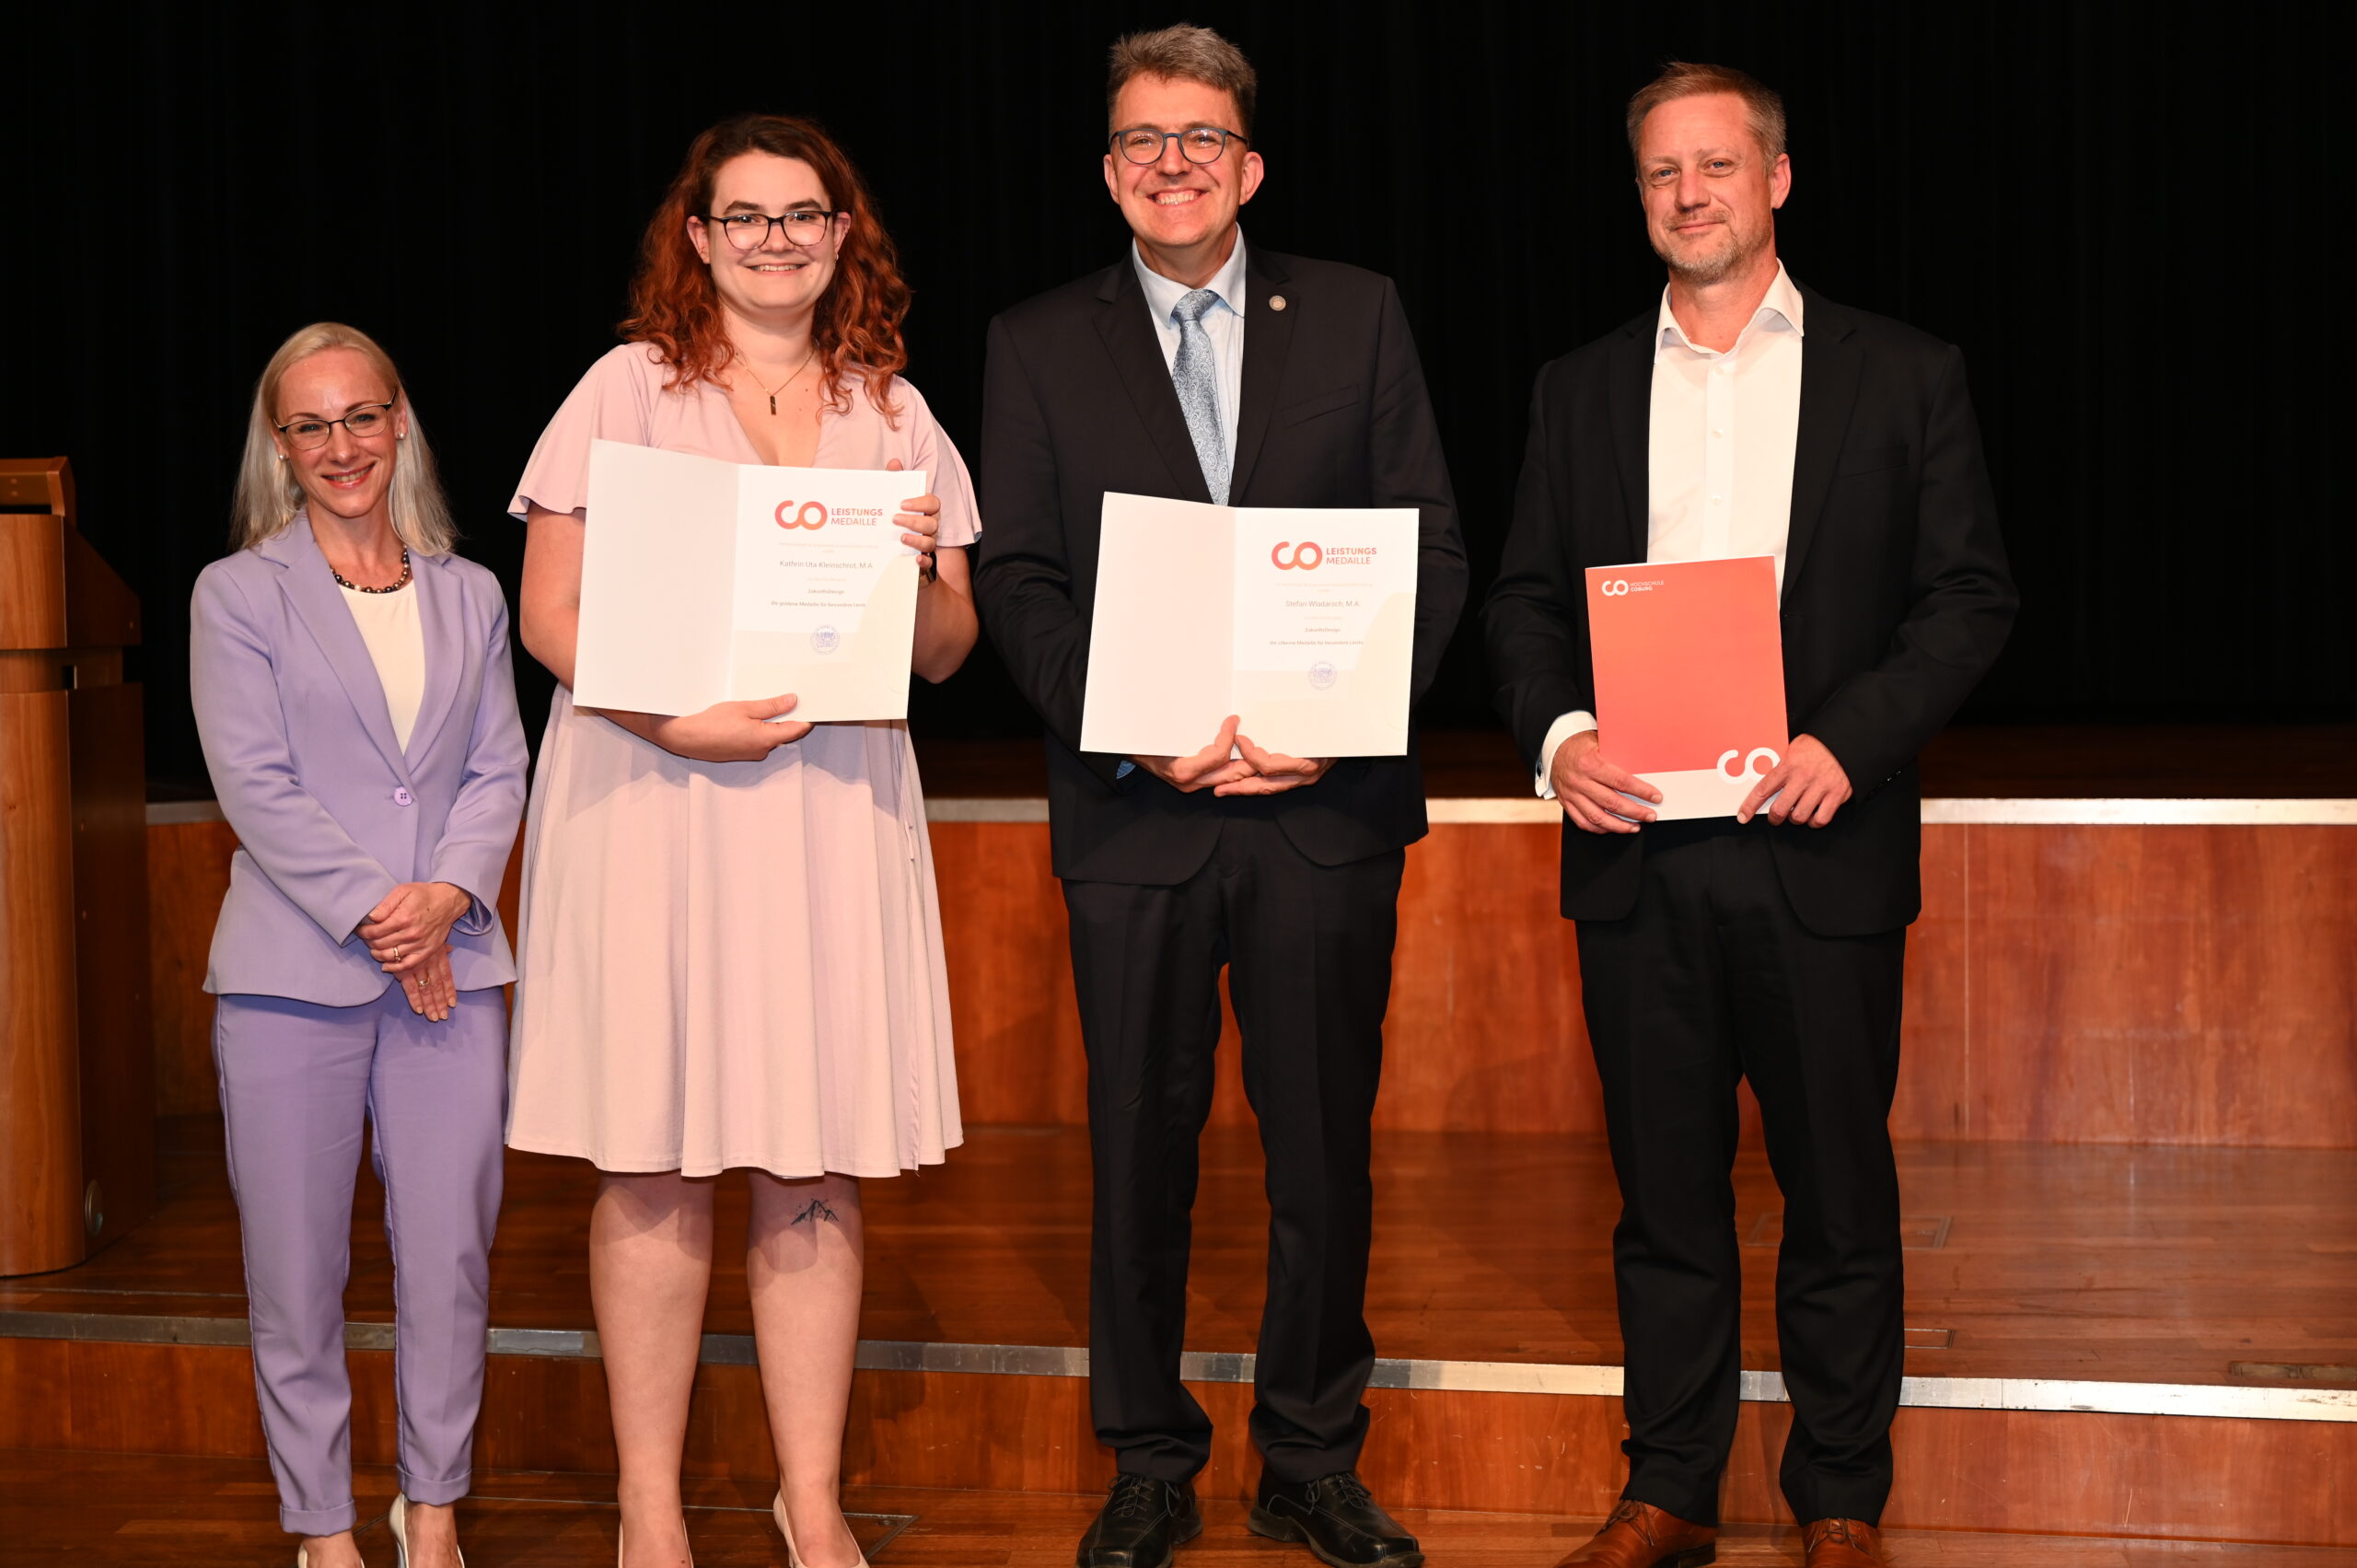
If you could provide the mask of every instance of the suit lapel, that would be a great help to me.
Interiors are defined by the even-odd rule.
[[[1158,340],[1147,317],[1147,307],[1131,261],[1126,259],[1112,269],[1100,291],[1096,325],[1136,412],[1170,474],[1176,497],[1208,504],[1210,495]]]
[[[1610,351],[1608,372],[1610,417],[1615,458],[1623,500],[1621,550],[1596,564],[1637,563],[1645,561],[1649,545],[1650,420],[1655,341],[1651,316],[1631,329],[1627,336]]]
[[[1290,279],[1280,257],[1248,248],[1246,261],[1245,298],[1237,304],[1246,319],[1237,449],[1232,464],[1229,500],[1240,505],[1281,392],[1295,324],[1304,302],[1296,295],[1286,296],[1287,309],[1267,308],[1262,302]]]
[[[413,557],[413,592],[418,592],[424,685],[407,749],[408,760],[421,759],[448,716],[456,694],[464,656],[462,638],[462,586],[456,574],[447,570],[447,559]]]
[[[381,681],[351,612],[315,540],[307,517],[299,512],[291,526],[261,547],[261,553],[282,566],[281,589],[321,649],[352,703],[365,730],[397,775],[405,782],[410,778],[406,761],[395,739]]]
[[[1836,306],[1804,289],[1806,314],[1803,345],[1803,381],[1795,442],[1794,471],[1782,582],[1787,598],[1801,570],[1833,482],[1842,443],[1848,430],[1861,378],[1862,360],[1856,346],[1849,342],[1852,326]]]

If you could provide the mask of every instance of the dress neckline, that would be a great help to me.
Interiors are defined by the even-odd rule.
[[[737,460],[765,467],[777,466],[767,461],[735,410],[728,390],[714,381],[699,381],[696,389],[699,394],[714,400],[735,439],[741,455]],[[809,468],[825,468],[830,466],[826,459],[832,428],[847,415],[833,409],[822,395],[819,410],[818,437]],[[853,390],[853,397],[865,395],[864,387]]]

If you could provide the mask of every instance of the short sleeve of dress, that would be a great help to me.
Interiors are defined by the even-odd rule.
[[[531,504],[555,513],[568,513],[586,507],[590,443],[598,438],[652,446],[652,402],[663,372],[653,349],[644,343],[624,343],[597,360],[568,396],[538,441],[507,510],[519,520]]]
[[[940,499],[938,543],[958,548],[974,543],[982,528],[970,474],[957,447],[933,416],[921,393],[905,380],[898,381],[893,390],[908,401],[911,420],[910,437],[914,456],[910,467],[925,469],[932,476],[933,491]]]

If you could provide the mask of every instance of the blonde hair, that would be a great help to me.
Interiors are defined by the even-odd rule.
[[[1654,109],[1678,99],[1712,94],[1733,94],[1744,101],[1750,129],[1770,166],[1786,152],[1787,125],[1783,102],[1779,94],[1740,69],[1716,64],[1673,61],[1666,64],[1660,74],[1631,98],[1625,113],[1626,129],[1632,162],[1642,161],[1641,140],[1643,121]]]
[[[277,452],[274,405],[284,377],[299,361],[330,349],[351,349],[366,357],[392,390],[398,415],[407,415],[407,428],[388,494],[388,506],[395,534],[415,553],[435,557],[450,552],[457,532],[439,484],[431,451],[393,362],[379,344],[359,330],[338,322],[318,322],[302,328],[286,339],[272,355],[257,383],[234,497],[231,542],[234,549],[249,549],[284,532],[305,504],[304,494]]]

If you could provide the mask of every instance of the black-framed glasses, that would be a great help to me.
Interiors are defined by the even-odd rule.
[[[339,419],[325,420],[307,415],[273,427],[292,447],[306,450],[319,447],[330,439],[334,424],[343,424],[353,437],[364,439],[382,433],[391,425],[390,415],[397,400],[354,407]]]
[[[812,248],[824,240],[834,219],[850,217],[850,212],[796,209],[777,216],[753,212],[739,212],[724,215],[699,215],[705,223],[720,229],[737,250],[749,251],[764,247],[773,227],[783,229],[789,243],[800,248]]]
[[[1189,163],[1208,164],[1220,159],[1229,141],[1249,142],[1244,134],[1212,126],[1193,126],[1178,132],[1164,132],[1146,127],[1135,127],[1115,133],[1109,139],[1110,146],[1132,164],[1151,165],[1161,161],[1167,142],[1178,140],[1182,155]]]

